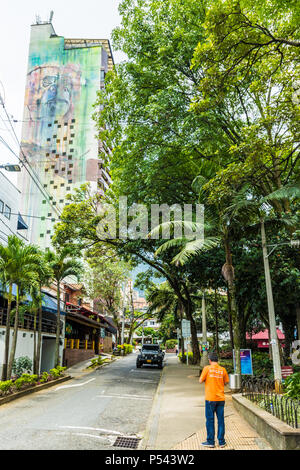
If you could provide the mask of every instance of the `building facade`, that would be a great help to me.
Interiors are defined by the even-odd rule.
[[[31,26],[28,66],[25,89],[24,111],[21,143],[22,149],[20,157],[26,163],[19,177],[18,183],[22,194],[21,213],[27,215],[24,219],[30,230],[30,242],[37,244],[42,248],[50,247],[54,225],[67,201],[65,196],[85,182],[89,182],[93,191],[104,192],[110,182],[109,174],[98,157],[100,143],[95,137],[96,131],[92,116],[95,111],[93,106],[96,101],[98,91],[103,88],[105,75],[114,65],[109,41],[100,39],[68,39],[56,34],[51,22],[39,22]]]
[[[6,247],[8,235],[15,235],[26,242],[27,242],[29,237],[28,228],[24,221],[22,216],[19,211],[20,201],[20,192],[16,186],[0,171],[0,243]]]

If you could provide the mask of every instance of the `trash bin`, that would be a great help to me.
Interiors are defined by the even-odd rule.
[[[237,391],[241,389],[241,376],[238,374],[229,374],[229,388],[234,391]]]

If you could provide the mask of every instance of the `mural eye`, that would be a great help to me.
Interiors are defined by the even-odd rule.
[[[44,87],[49,87],[51,85],[56,83],[56,77],[54,76],[46,76],[45,78],[44,76],[42,83]]]

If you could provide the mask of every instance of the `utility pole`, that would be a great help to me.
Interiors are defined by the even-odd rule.
[[[207,336],[206,317],[206,313],[205,294],[203,290],[202,299],[202,345],[204,346],[202,352],[201,362],[201,366],[204,367],[209,364],[208,357],[208,352],[206,348],[207,344]]]
[[[264,266],[267,297],[269,318],[270,334],[269,343],[271,346],[273,363],[275,384],[276,384],[276,391],[280,391],[282,380],[281,366],[280,359],[279,346],[276,327],[276,323],[274,305],[270,272],[269,263],[266,240],[265,227],[263,218],[261,218],[261,230],[262,246]]]

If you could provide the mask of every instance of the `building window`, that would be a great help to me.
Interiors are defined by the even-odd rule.
[[[11,216],[11,208],[9,206],[5,205],[5,209],[4,214],[5,217],[10,220]]]
[[[41,232],[40,237],[43,238],[44,236],[43,232],[42,234]]]
[[[67,183],[72,183],[72,179],[71,179],[67,181],[69,182]]]
[[[71,119],[73,120],[70,122],[75,123],[75,119]]]
[[[49,230],[47,230],[47,234],[50,234],[52,232]]]
[[[4,207],[4,203],[1,199],[0,201],[0,213],[3,213]]]

